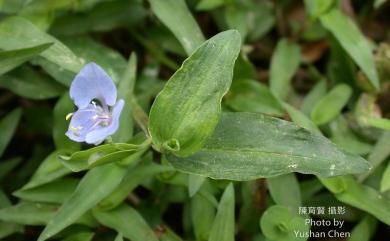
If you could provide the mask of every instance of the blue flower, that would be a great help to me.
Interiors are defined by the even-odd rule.
[[[115,133],[119,126],[119,118],[125,102],[122,99],[117,101],[117,90],[112,80],[108,75],[101,67],[94,63],[89,63],[77,74],[72,83],[70,89],[70,96],[78,108],[76,112],[68,115],[72,117],[68,130],[65,134],[72,140],[78,142],[84,142],[97,145],[104,141],[109,136]]]

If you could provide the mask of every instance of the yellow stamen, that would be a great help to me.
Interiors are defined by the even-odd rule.
[[[70,113],[66,115],[65,119],[68,120],[73,116],[73,113]]]

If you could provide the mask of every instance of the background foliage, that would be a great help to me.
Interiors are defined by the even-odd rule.
[[[321,231],[323,227],[312,227],[304,224],[305,215],[298,215],[299,207],[346,207],[344,215],[310,215],[315,220],[334,218],[347,221],[342,230],[351,232],[350,240],[388,240],[390,220],[390,88],[389,3],[385,0],[365,1],[333,0],[70,0],[0,0],[0,239],[5,240],[26,240],[103,241],[108,240],[157,241],[308,240],[295,237],[293,231]],[[67,92],[74,77],[87,62],[96,62],[110,75],[118,88],[118,97],[126,101],[119,130],[108,143],[95,147],[72,142],[64,134],[69,126],[64,117],[75,110]]]

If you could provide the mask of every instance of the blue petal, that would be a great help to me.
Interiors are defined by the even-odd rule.
[[[68,132],[67,130],[66,135],[72,140],[78,142],[85,142],[86,135],[96,126],[96,122],[94,119],[94,115],[95,117],[98,113],[96,107],[92,105],[88,105],[87,108],[77,110],[73,115],[69,125]]]
[[[77,74],[72,83],[70,89],[70,96],[73,100],[75,104],[79,109],[83,109],[87,107],[93,99],[98,99],[103,106],[106,105],[112,106],[115,104],[117,96],[117,91],[115,85],[112,80],[107,74],[101,67],[94,63],[89,63],[83,67],[81,71]]]
[[[94,144],[96,145],[100,143],[106,139],[109,136],[115,133],[117,130],[119,126],[119,121],[120,115],[124,105],[124,101],[122,99],[117,102],[117,104],[113,107],[111,124],[106,127],[97,128],[86,135],[85,141],[90,144]]]

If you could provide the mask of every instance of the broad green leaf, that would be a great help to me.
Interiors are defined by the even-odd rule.
[[[377,226],[377,220],[373,217],[370,215],[366,215],[353,229],[351,233],[351,235],[348,241],[370,241],[372,237],[373,236]]]
[[[1,132],[0,139],[0,157],[2,156],[11,139],[12,138],[15,131],[19,122],[20,118],[22,114],[22,110],[18,108],[19,109],[15,109],[0,120],[0,134]]]
[[[234,80],[232,84],[231,88],[226,97],[225,103],[230,107],[236,111],[249,112],[255,112],[267,114],[275,116],[283,116],[284,112],[283,108],[275,97],[270,91],[268,87],[254,80],[245,79],[243,80]]]
[[[350,18],[345,15],[338,9],[334,9],[322,15],[321,14],[320,19],[325,28],[329,30],[336,38],[344,49],[345,49],[355,62],[362,70],[367,76],[371,82],[373,86],[377,89],[379,88],[379,81],[372,53],[372,49],[370,45],[365,37],[360,31],[354,22]]]
[[[221,111],[221,99],[230,86],[233,73],[234,62],[238,55],[240,48],[240,36],[237,31],[231,30],[221,33],[211,38],[203,44],[184,62],[182,66],[171,78],[156,98],[152,106],[150,113],[150,122],[149,129],[155,147],[162,152],[170,151],[180,156],[190,155],[201,148],[207,139],[212,133],[219,120]]]
[[[28,48],[53,41],[54,44],[40,54],[42,57],[55,64],[73,72],[77,72],[81,69],[82,64],[78,57],[62,43],[47,33],[43,32],[30,22],[24,18],[15,16],[16,17],[10,17],[4,20],[0,24],[0,49],[9,50],[24,48]]]
[[[122,203],[135,188],[139,185],[146,179],[158,174],[175,170],[171,167],[154,164],[149,164],[147,165],[139,165],[129,170],[125,176],[122,181],[114,191],[109,195],[103,199],[98,203],[97,207],[102,210],[107,210],[112,209],[116,207]]]
[[[143,145],[139,145],[123,143],[113,143],[111,144],[107,144],[94,147],[86,150],[75,152],[69,156],[61,156],[61,160],[64,165],[68,168],[74,172],[78,172],[98,166],[103,165],[114,162],[118,162],[127,157],[134,155],[135,158],[143,153],[148,145],[147,143]]]
[[[59,84],[52,79],[48,76],[41,73],[28,66],[22,66],[0,77],[0,86],[9,90],[13,92],[18,95],[26,98],[39,100],[53,98],[58,96],[62,94],[64,90],[63,86]]]
[[[24,48],[6,51],[0,51],[0,75],[1,75],[11,70],[27,61],[36,55],[40,53],[45,50],[53,44],[51,43],[45,43],[47,44],[42,44],[35,46],[27,48]]]
[[[234,188],[231,182],[226,188],[221,198],[218,208],[217,213],[210,231],[210,236],[208,241],[235,241],[235,231],[235,201]]]
[[[300,108],[303,113],[308,116],[310,116],[310,114],[312,111],[312,110],[316,104],[322,97],[326,95],[327,90],[326,85],[326,81],[324,80],[320,80],[305,97]]]
[[[38,241],[43,241],[48,239],[76,221],[80,217],[90,209],[92,208],[100,201],[112,192],[120,183],[126,173],[127,169],[114,164],[110,164],[97,167],[89,171],[83,178],[75,191],[69,199],[65,202],[63,204],[50,221],[41,234],[38,239]]]
[[[390,189],[390,163],[388,163],[386,168],[383,174],[380,185],[380,191],[383,192],[384,192]]]
[[[112,136],[113,142],[128,142],[132,138],[133,134],[133,123],[132,112],[130,104],[133,97],[134,99],[134,93],[133,93],[135,85],[136,78],[137,64],[137,57],[135,53],[132,53],[130,56],[127,67],[118,85],[118,99],[122,99],[126,102],[122,111],[119,122],[120,124],[118,129],[116,133]]]
[[[29,201],[50,203],[61,204],[68,198],[69,198],[76,188],[78,184],[79,180],[77,179],[72,179],[69,178],[65,179],[61,179],[35,188],[25,189],[21,189],[13,193],[13,195],[21,199]]]
[[[285,99],[289,93],[290,87],[290,82],[298,68],[300,63],[300,49],[298,45],[294,43],[290,42],[286,39],[280,39],[276,47],[275,51],[272,56],[270,70],[270,88],[272,93],[277,97],[281,99]]]
[[[195,195],[201,187],[204,182],[206,179],[206,177],[197,175],[193,175],[192,174],[188,175],[188,188],[189,196],[191,197]]]
[[[79,232],[81,233],[74,234],[62,240],[63,241],[91,241],[93,239],[94,235],[94,233],[90,232]]]
[[[339,115],[342,109],[348,101],[352,93],[352,89],[347,85],[344,84],[340,84],[336,86],[320,100],[317,103],[314,107],[311,113],[311,117],[313,122],[319,125],[327,123],[333,119],[338,115]]]
[[[287,207],[279,205],[275,205],[268,208],[264,213],[260,220],[260,226],[263,233],[267,239],[274,241],[282,240],[285,241],[303,241],[307,238],[301,238],[299,234],[303,234],[310,231],[310,225],[305,225],[305,219],[299,216],[295,216],[291,210]]]
[[[115,230],[120,233],[125,237],[133,241],[158,241],[158,239],[155,235],[153,231],[138,212],[130,206],[124,204],[114,209],[106,212],[95,209],[93,213],[100,223]]]
[[[52,153],[45,158],[40,165],[31,178],[29,182],[22,187],[22,189],[28,189],[37,187],[44,184],[49,183],[62,177],[72,172],[68,168],[64,167],[60,161],[59,156],[69,152],[62,150],[57,150]]]
[[[74,104],[71,99],[68,92],[62,95],[57,102],[54,107],[53,114],[53,128],[52,133],[54,142],[57,149],[62,149],[73,150],[75,151],[80,150],[80,143],[75,142],[69,139],[65,134],[68,128],[70,122],[66,120],[66,116],[70,113],[74,112],[75,109]]]
[[[322,176],[329,176],[344,175],[350,173],[361,173],[369,170],[369,164],[362,157],[343,152],[327,139],[321,135],[312,133],[289,122],[256,113],[224,113],[212,136],[208,140],[205,146],[198,152],[188,157],[182,158],[169,154],[168,159],[174,167],[183,172],[193,173],[217,179],[237,180],[241,181],[255,179],[262,177],[270,177],[292,172],[297,172]]]
[[[149,0],[153,11],[159,19],[162,22],[169,28],[183,46],[187,54],[187,55],[191,55],[205,40],[203,35],[197,23],[191,14],[184,0]]]
[[[272,197],[276,204],[288,207],[293,211],[297,210],[302,205],[300,188],[296,177],[294,173],[288,173],[290,174],[279,175],[281,176],[272,177],[267,179],[268,188]],[[287,185],[289,188],[286,189]]]
[[[351,176],[342,176],[338,177],[324,179],[320,179],[323,184],[329,191],[333,192],[336,198],[340,201],[362,210],[374,216],[379,220],[383,222],[388,225],[390,225],[390,209],[388,208],[390,205],[390,201],[383,196],[376,190],[368,186],[359,183]],[[340,188],[340,184],[341,182],[344,188]]]
[[[223,6],[225,4],[226,0],[200,0],[198,4],[196,5],[196,9],[200,11],[205,11],[210,10]]]
[[[305,6],[307,11],[311,16],[315,18],[320,16],[330,10],[330,7],[336,2],[333,0],[304,0]]]
[[[0,180],[4,177],[17,166],[21,162],[22,158],[18,157],[17,157],[15,158],[14,158],[6,160],[1,160],[0,163]]]

